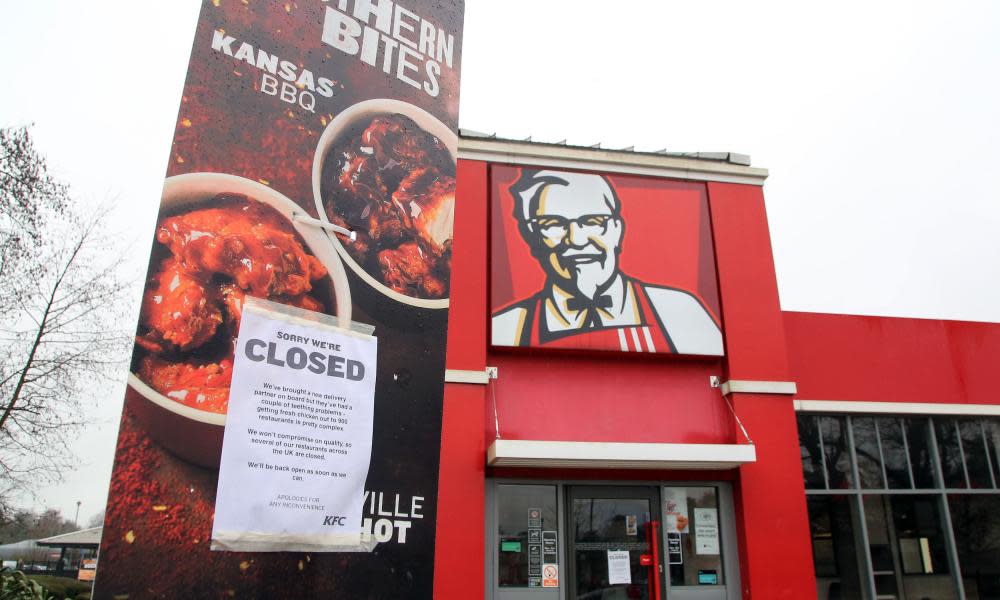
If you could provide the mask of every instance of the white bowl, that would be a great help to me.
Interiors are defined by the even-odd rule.
[[[325,222],[329,222],[321,193],[323,165],[331,147],[342,140],[344,134],[351,132],[356,126],[377,116],[401,114],[413,120],[422,130],[435,136],[445,145],[453,160],[457,160],[458,135],[442,122],[426,111],[414,105],[394,99],[371,99],[354,104],[338,114],[330,121],[320,138],[315,153],[312,172],[313,195],[319,218]],[[346,264],[363,280],[381,293],[402,303],[425,308],[439,309],[448,307],[450,299],[423,299],[405,295],[389,288],[366,271],[346,250],[335,233],[324,231],[326,235]]]
[[[306,214],[304,210],[282,194],[265,185],[237,176],[218,173],[192,173],[167,178],[164,183],[160,208],[162,214],[171,214],[212,202],[215,196],[223,193],[240,194],[269,206],[288,219],[309,250],[326,267],[332,284],[334,297],[325,300],[335,300],[339,325],[349,329],[351,321],[351,299],[346,273],[338,256],[331,248],[321,228],[291,220],[294,213]],[[130,406],[151,436],[172,452],[196,464],[208,467],[218,467],[226,415],[194,408],[177,402],[154,390],[134,373],[129,373],[126,396]]]

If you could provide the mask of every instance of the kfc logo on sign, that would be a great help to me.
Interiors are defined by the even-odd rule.
[[[722,356],[722,333],[718,317],[718,295],[706,194],[702,184],[615,175],[498,166],[493,173],[493,290],[492,343],[496,346],[522,346]]]

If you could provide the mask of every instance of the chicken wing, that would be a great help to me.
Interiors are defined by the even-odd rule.
[[[232,376],[232,358],[227,358],[217,362],[202,364],[195,364],[184,362],[170,362],[154,356],[146,356],[140,361],[138,375],[153,388],[173,400],[185,405],[204,410],[223,414],[227,413],[229,392]]]
[[[223,319],[218,304],[218,294],[201,279],[191,276],[179,261],[172,257],[162,261],[159,271],[151,280],[144,295],[140,315],[140,324],[148,330],[137,338],[137,343],[149,350],[160,352],[168,349],[185,351],[202,346],[214,336]]]
[[[426,260],[426,254],[416,242],[402,244],[397,248],[384,250],[379,253],[378,259],[383,279],[387,287],[405,295],[428,298],[440,298],[447,294],[447,286],[432,270],[433,261]]]
[[[232,278],[240,288],[265,297],[280,295],[298,296],[312,290],[312,281],[326,275],[326,270],[317,258],[307,253],[286,220],[269,207],[256,202],[248,202],[246,197],[235,195],[219,195],[216,207],[192,211],[162,220],[157,233],[157,240],[165,245],[191,272],[208,276],[219,274]]]
[[[389,116],[376,117],[361,135],[361,150],[371,149],[377,162],[384,181],[389,190],[395,189],[406,176],[415,169],[423,167],[430,167],[441,171],[454,170],[454,165],[449,152],[441,140],[420,128],[412,119],[400,114],[387,115]]]
[[[392,197],[394,204],[400,207],[407,218],[408,225],[432,252],[436,256],[440,256],[450,247],[453,234],[455,198],[455,178],[443,175],[435,169],[425,168],[412,171],[402,182]]]

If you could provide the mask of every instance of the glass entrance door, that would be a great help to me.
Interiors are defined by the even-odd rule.
[[[486,600],[656,600],[654,583],[659,581],[659,600],[739,600],[741,588],[737,558],[734,511],[730,483],[720,482],[665,483],[648,486],[645,482],[605,483],[523,480],[488,480],[486,500]],[[659,523],[654,532],[653,520]]]
[[[659,532],[652,531],[650,521],[660,521],[659,504],[659,490],[655,487],[629,486],[570,486],[568,490],[567,532],[568,548],[568,598],[574,600],[651,600],[652,577],[660,578],[659,561],[653,558],[652,540]],[[643,554],[653,559],[649,566],[641,564]]]
[[[689,484],[680,486],[668,485],[661,488],[665,555],[669,574],[666,598],[670,600],[725,600],[739,597],[739,587],[731,581],[736,568],[732,563],[733,552],[724,547],[731,542],[734,527],[728,488],[721,484]]]

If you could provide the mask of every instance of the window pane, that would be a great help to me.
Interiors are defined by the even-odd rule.
[[[817,597],[822,600],[834,598],[862,598],[861,559],[856,541],[853,516],[856,511],[853,496],[812,496],[807,499],[813,548],[814,563],[817,580]]]
[[[981,423],[977,420],[962,420],[958,422],[960,435],[965,458],[970,487],[975,488],[993,488],[988,459],[986,454]]]
[[[861,488],[867,489],[885,488],[883,477],[881,462],[875,428],[874,419],[866,417],[856,417],[851,420]]]
[[[942,499],[936,495],[868,495],[863,498],[877,596],[926,600],[958,600],[957,588],[951,575],[944,538],[940,508]]]
[[[938,507],[938,496],[891,496],[891,504],[896,532],[900,545],[904,574],[924,574],[949,572],[946,552],[941,531],[942,527]],[[907,540],[913,540],[912,547],[903,552],[902,548]],[[915,547],[915,553],[910,552]]]
[[[951,495],[948,500],[966,596],[970,600],[989,600],[1000,598],[1000,496],[992,495]]]
[[[573,541],[572,552],[569,558],[574,564],[577,598],[631,597],[637,600],[650,600],[644,592],[648,587],[649,570],[640,564],[640,556],[651,552],[647,535],[651,518],[651,501],[649,497],[615,498],[588,497],[573,498],[571,509],[571,522]],[[611,583],[611,576],[608,551],[623,551],[627,553],[631,584]]]
[[[854,487],[851,474],[850,455],[848,448],[845,421],[842,417],[818,417],[826,458],[826,465],[830,489],[844,489]]]
[[[814,415],[799,415],[797,418],[800,449],[805,487],[809,489],[825,489],[818,421]]]
[[[908,489],[913,487],[911,483],[906,449],[904,445],[902,428],[900,420],[896,418],[881,418],[876,420],[881,443],[887,481],[890,488],[897,489]]]
[[[963,462],[954,420],[948,419],[940,419],[934,418],[934,424],[943,479],[947,488],[967,488],[964,472]]]
[[[669,564],[669,574],[671,586],[704,586],[710,584],[699,581],[702,577],[715,581],[714,585],[724,585],[723,558],[721,554],[721,545],[717,488],[708,486],[689,486],[685,488],[664,488],[666,503],[666,490],[675,490],[686,495],[687,516],[689,525],[688,530],[681,532],[682,564]],[[705,542],[715,541],[708,547],[699,544],[698,534],[706,536]]]
[[[888,496],[874,495],[863,496],[863,506],[872,566],[872,572],[877,595],[888,597],[898,597],[898,587],[896,575],[897,568],[892,549],[892,541],[887,513],[887,504]]]
[[[987,447],[993,470],[994,476],[999,487],[1000,485],[1000,453],[997,452],[1000,450],[1000,422],[992,420],[985,420],[984,424],[987,441]]]
[[[541,555],[543,537],[554,537],[558,540],[556,487],[549,485],[527,485],[506,484],[498,486],[497,497],[498,527],[497,553],[498,567],[498,583],[500,587],[541,587]],[[545,562],[557,562],[557,557],[545,557]],[[536,564],[532,565],[531,560],[534,554]]]
[[[891,508],[900,561],[905,597],[932,600],[949,600],[958,598],[955,582],[950,573],[940,508],[940,496],[908,496],[891,496]]]
[[[925,418],[904,419],[907,441],[915,488],[937,488],[935,481],[935,468],[932,458],[929,429],[929,420]]]

